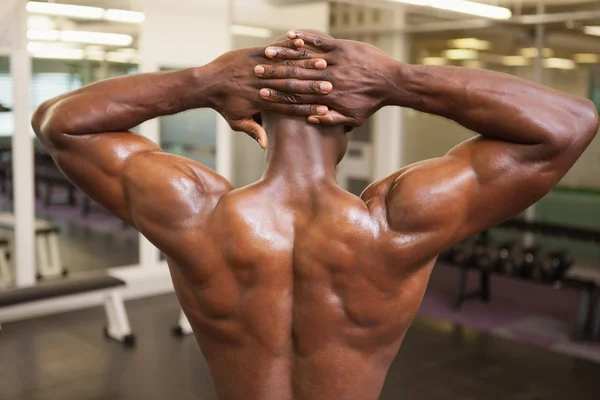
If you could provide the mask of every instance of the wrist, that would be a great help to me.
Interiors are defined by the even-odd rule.
[[[215,90],[218,85],[214,85],[215,82],[216,72],[210,63],[203,66],[190,68],[186,70],[189,74],[189,87],[195,92],[195,98],[196,108],[214,108],[215,104],[215,99],[219,97]]]
[[[388,105],[394,106],[407,107],[411,106],[411,101],[414,97],[410,95],[411,89],[413,86],[413,82],[415,75],[414,66],[394,60],[391,69],[389,85],[389,90]]]

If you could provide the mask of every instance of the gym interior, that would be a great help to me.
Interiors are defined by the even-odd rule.
[[[85,196],[65,178],[33,134],[30,121],[34,109],[46,100],[98,80],[135,73],[173,70],[206,64],[231,49],[269,45],[292,28],[323,30],[334,37],[371,43],[401,62],[485,69],[516,75],[595,102],[600,111],[600,0],[479,0],[475,1],[357,0],[322,1],[316,0],[2,0],[0,7],[0,400],[165,399],[216,399],[209,371],[178,304],[163,255],[145,238]],[[420,310],[389,373],[381,399],[600,399],[600,140],[597,136],[578,162],[554,190],[522,215],[453,247],[440,256]],[[452,122],[409,109],[385,108],[352,133],[348,154],[338,168],[338,185],[358,195],[371,183],[409,164],[441,156],[474,133]],[[233,132],[216,111],[201,109],[146,122],[136,130],[173,153],[199,161],[241,187],[260,179],[264,164],[264,153],[248,136]]]

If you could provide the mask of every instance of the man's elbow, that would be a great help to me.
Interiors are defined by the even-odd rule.
[[[57,125],[57,116],[53,109],[54,104],[48,100],[37,107],[32,116],[31,125],[36,135],[45,146],[50,143],[55,135],[59,130]]]
[[[591,100],[585,100],[584,106],[582,106],[581,117],[582,129],[584,133],[588,136],[590,141],[596,136],[600,127],[600,120],[596,106]]]

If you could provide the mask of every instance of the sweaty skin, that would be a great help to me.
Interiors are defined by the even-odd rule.
[[[546,194],[572,166],[598,131],[598,117],[591,103],[510,76],[477,70],[414,66],[397,63],[378,50],[361,43],[334,40],[299,32],[298,36],[315,51],[285,42],[278,57],[296,62],[275,62],[240,50],[201,68],[172,73],[130,76],[97,83],[44,103],[34,115],[33,128],[65,175],[86,194],[135,227],[166,254],[178,298],[193,327],[198,342],[208,362],[218,397],[223,400],[377,400],[388,370],[417,311],[438,254],[458,241],[515,215]],[[360,198],[341,189],[335,182],[335,167],[345,153],[348,138],[343,125],[357,126],[383,105],[405,106],[450,118],[482,134],[460,145],[443,157],[411,165],[370,186]],[[268,139],[264,177],[255,184],[236,190],[224,178],[194,161],[162,152],[158,145],[128,131],[145,120],[198,107],[212,107],[228,118],[247,122],[259,109]],[[326,95],[316,89],[321,81],[333,82],[333,93]],[[315,69],[317,59],[326,59],[327,69]],[[331,110],[320,114],[316,112],[318,104],[326,104]]]

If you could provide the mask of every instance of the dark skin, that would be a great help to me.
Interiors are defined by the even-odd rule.
[[[289,61],[283,64],[254,52],[235,52],[204,67],[186,72],[131,76],[98,83],[45,103],[34,115],[33,128],[68,178],[91,197],[134,226],[166,254],[176,292],[209,365],[218,397],[224,400],[378,399],[389,367],[417,311],[438,254],[452,244],[515,215],[546,194],[577,160],[597,132],[599,119],[591,103],[510,76],[476,70],[414,66],[399,63],[367,44],[330,39],[310,33],[295,32],[275,49],[275,56]],[[482,134],[460,145],[444,157],[411,165],[370,186],[359,199],[336,186],[335,166],[344,155],[348,139],[344,126],[358,126],[383,105],[401,105],[450,118]],[[236,190],[223,178],[198,163],[162,152],[154,143],[127,131],[144,120],[197,107],[213,107],[232,121],[247,121],[260,109],[268,140],[265,176],[255,184]],[[334,84],[331,94],[311,94],[322,80]],[[328,61],[326,70],[313,68],[319,59]],[[314,111],[323,103],[331,109],[323,114]]]

